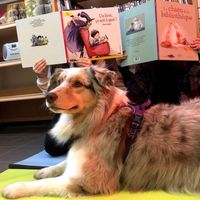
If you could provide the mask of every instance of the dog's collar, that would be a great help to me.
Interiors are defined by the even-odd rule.
[[[124,163],[127,157],[131,147],[133,143],[134,143],[137,136],[137,134],[141,128],[141,125],[142,123],[145,110],[150,106],[151,102],[148,98],[143,104],[137,105],[133,104],[129,104],[129,106],[132,110],[133,114],[130,125],[131,127],[128,128],[128,133],[125,140],[125,148],[123,156],[123,161]]]

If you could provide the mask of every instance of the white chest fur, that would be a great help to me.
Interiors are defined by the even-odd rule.
[[[70,178],[80,178],[82,176],[82,172],[83,166],[86,161],[86,149],[84,148],[78,148],[78,146],[73,146],[75,147],[72,147],[68,153],[68,154],[66,162],[66,168],[64,174],[64,176],[66,176]]]

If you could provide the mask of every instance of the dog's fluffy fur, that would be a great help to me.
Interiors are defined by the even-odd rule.
[[[73,68],[62,70],[56,73],[51,80],[49,92],[47,96],[47,106],[54,112],[62,113],[61,118],[50,133],[60,142],[65,142],[71,135],[80,137],[72,146],[65,161],[57,165],[42,169],[35,173],[35,178],[42,179],[30,182],[17,183],[7,186],[3,191],[4,196],[10,198],[16,198],[34,195],[49,195],[72,196],[91,194],[109,194],[122,189],[126,189],[130,191],[162,189],[168,191],[190,192],[195,193],[200,191],[200,103],[199,99],[177,106],[164,104],[160,104],[152,107],[146,111],[141,129],[124,163],[122,161],[127,127],[133,114],[130,108],[127,106],[128,100],[124,92],[114,86],[115,73],[104,69],[99,69],[95,67],[89,68]]]

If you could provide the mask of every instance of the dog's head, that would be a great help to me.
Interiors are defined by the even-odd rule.
[[[108,70],[104,68],[98,68],[97,66],[93,66],[89,68],[78,68],[60,69],[55,72],[50,79],[48,91],[46,98],[46,104],[49,109],[54,112],[61,113],[66,113],[70,114],[83,113],[89,110],[94,108],[97,102],[101,95],[104,95],[110,91],[114,86],[115,81],[116,77],[116,73]]]

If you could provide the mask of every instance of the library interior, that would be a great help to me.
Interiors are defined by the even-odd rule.
[[[0,0],[0,199],[54,199],[67,198],[75,200],[87,199],[108,200],[126,199],[179,200],[196,200],[200,198],[200,58],[200,0]]]

